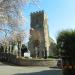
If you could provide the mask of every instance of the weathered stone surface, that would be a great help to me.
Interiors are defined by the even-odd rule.
[[[44,57],[42,53],[42,52],[46,50],[47,52],[47,56],[49,56],[49,50],[50,44],[49,37],[48,24],[48,18],[44,11],[38,11],[40,12],[35,12],[31,13],[31,25],[30,23],[31,27],[32,28],[36,31],[39,32],[40,36],[38,40],[40,41],[40,43],[37,51],[39,52],[39,57]],[[34,41],[33,36],[31,33],[31,38],[30,36],[28,47],[31,52],[31,56],[34,56],[35,54],[35,44],[34,43],[35,39]],[[37,37],[38,37],[37,33],[36,36]]]
[[[56,60],[50,59],[52,60],[48,59],[50,60],[46,59],[18,59],[16,60],[18,65],[25,66],[42,66],[55,67],[57,64],[57,60],[55,59]]]

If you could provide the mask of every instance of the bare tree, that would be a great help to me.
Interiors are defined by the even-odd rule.
[[[13,38],[14,42],[18,45],[18,56],[22,57],[21,56],[21,51],[22,43],[25,37],[25,32],[23,31],[21,32],[16,32],[12,35],[15,36]]]
[[[0,0],[0,33],[3,32],[5,32],[4,37],[4,38],[1,43],[3,44],[4,48],[4,53],[6,48],[6,46],[8,50],[8,46],[11,45],[12,42],[18,42],[19,54],[20,57],[21,55],[21,45],[25,35],[25,33],[21,31],[24,31],[22,29],[22,25],[24,25],[25,19],[24,21],[23,11],[22,13],[23,5],[25,5],[27,3],[32,3],[37,4],[37,1],[39,0]],[[11,48],[10,51],[11,53]],[[10,37],[11,35],[11,39]]]

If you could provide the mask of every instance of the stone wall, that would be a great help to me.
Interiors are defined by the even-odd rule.
[[[55,67],[57,64],[57,60],[50,59],[52,60],[44,59],[17,59],[17,64],[21,66],[42,66]]]
[[[9,53],[0,53],[0,61],[2,62],[6,62],[14,64],[16,64],[16,55],[13,55]]]
[[[57,65],[57,61],[59,60],[53,59],[33,59],[19,58],[15,58],[17,57],[11,54],[4,53],[0,53],[0,61],[5,62],[11,63],[12,64],[20,66],[44,66],[53,67]]]

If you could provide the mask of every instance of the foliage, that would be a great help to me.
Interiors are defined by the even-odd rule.
[[[27,52],[28,51],[26,46],[24,45],[26,44],[22,44],[21,53],[22,56],[24,56],[24,52]]]
[[[0,47],[0,52],[3,52],[4,49],[2,45]]]
[[[75,30],[67,30],[69,31],[64,31],[60,32],[57,38],[57,48],[61,50],[66,52],[67,50],[70,54],[70,52],[74,52],[75,48]]]
[[[48,58],[56,58],[57,60],[58,56],[53,55],[49,55],[51,56],[48,56]]]

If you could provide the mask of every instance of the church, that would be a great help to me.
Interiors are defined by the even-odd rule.
[[[44,57],[45,54],[47,57],[53,54],[53,50],[51,49],[56,49],[57,48],[53,46],[53,48],[52,47],[51,45],[52,43],[55,44],[53,40],[51,39],[49,35],[48,24],[48,18],[47,14],[43,11],[37,11],[32,13],[31,12],[30,18],[30,22],[31,20],[30,25],[30,35],[31,35],[29,39],[28,45],[28,49],[30,50],[32,58],[33,56],[34,58],[37,54],[37,57]]]

